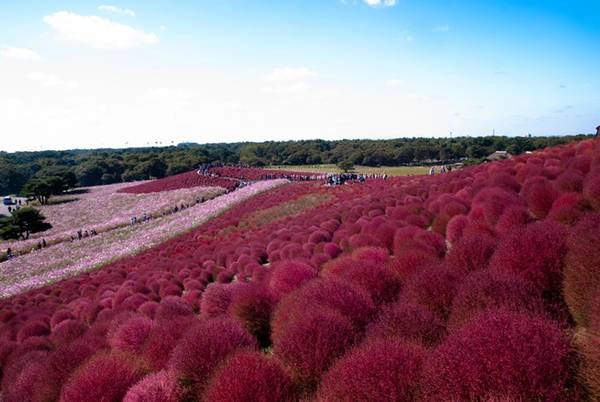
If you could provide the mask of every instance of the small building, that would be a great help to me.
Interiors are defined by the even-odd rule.
[[[512,154],[511,154],[507,151],[495,151],[495,152],[489,155],[486,159],[490,161],[492,161],[503,160],[512,158]]]

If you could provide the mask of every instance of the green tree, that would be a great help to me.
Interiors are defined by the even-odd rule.
[[[48,176],[50,177],[35,178],[31,178],[25,185],[22,190],[23,195],[30,197],[33,197],[43,205],[47,205],[49,198],[53,195],[58,195],[67,189],[67,186],[62,178],[55,176]]]
[[[344,172],[347,173],[354,170],[354,165],[351,161],[347,160],[345,160],[340,162],[336,165]]]
[[[4,239],[19,239],[17,238],[29,239],[30,234],[44,231],[49,229],[52,227],[49,223],[45,222],[45,218],[37,209],[30,207],[24,207],[12,212],[10,216],[0,219],[0,236]]]

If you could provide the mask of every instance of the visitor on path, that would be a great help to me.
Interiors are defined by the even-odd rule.
[[[83,230],[78,230],[77,233],[78,240],[81,240],[83,236],[82,231]]]
[[[42,246],[44,249],[47,245],[47,243],[45,239],[42,239]]]
[[[600,138],[600,125],[596,127],[596,131],[595,138]]]
[[[37,246],[37,250],[38,250],[42,249],[42,245],[41,241],[38,241]]]
[[[13,258],[13,256],[11,248],[9,247],[6,252],[7,258],[9,260]]]
[[[431,176],[435,175],[435,167],[431,167],[429,171],[429,175]]]

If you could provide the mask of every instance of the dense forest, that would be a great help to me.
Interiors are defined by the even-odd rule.
[[[345,140],[335,141],[313,140],[277,142],[216,144],[201,144],[185,143],[165,148],[139,148],[0,153],[0,194],[11,194],[46,191],[50,193],[77,186],[87,186],[162,177],[188,171],[205,162],[219,161],[227,163],[242,163],[255,166],[280,165],[335,164],[342,162],[370,166],[393,166],[432,163],[436,161],[454,161],[466,158],[472,161],[477,161],[497,150],[505,150],[516,154],[583,138],[579,135],[558,137],[504,137],[500,136],[445,138],[407,138],[387,140]]]

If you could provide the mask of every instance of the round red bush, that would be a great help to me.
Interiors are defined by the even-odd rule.
[[[596,211],[600,211],[600,173],[596,172],[590,172],[584,181],[583,194],[584,197]]]
[[[146,339],[154,326],[154,321],[142,316],[138,316],[130,319],[119,326],[109,335],[109,344],[113,348],[134,353],[140,352]]]
[[[148,375],[128,390],[122,402],[180,402],[180,389],[174,377],[165,370]]]
[[[102,353],[94,356],[73,373],[68,383],[63,387],[60,398],[60,402],[117,401],[121,401],[130,387],[141,379],[148,371],[142,361],[133,355],[118,352]]]
[[[273,294],[276,298],[280,298],[284,296],[299,287],[307,281],[316,277],[317,273],[315,268],[301,261],[285,260],[275,264],[269,282],[269,286]]]
[[[257,349],[257,341],[242,328],[240,324],[230,318],[216,318],[198,322],[184,334],[171,354],[168,367],[174,372],[180,384],[184,385],[186,394],[193,395],[201,395],[211,374],[216,367],[235,351],[242,349]]]
[[[302,318],[307,310],[318,307],[326,307],[336,310],[351,320],[357,330],[362,330],[367,322],[371,320],[375,307],[369,295],[363,290],[343,281],[331,279],[318,279],[308,282],[305,286],[287,295],[277,306],[271,324],[272,332],[271,337],[273,341],[286,331],[288,326],[296,320]]]
[[[451,304],[461,279],[459,275],[444,265],[432,265],[417,272],[407,281],[400,295],[400,301],[408,303],[422,304],[446,321],[450,310]]]
[[[270,345],[270,321],[272,312],[275,304],[274,299],[268,289],[260,284],[252,283],[248,283],[236,290],[233,295],[231,303],[228,310],[229,315],[241,323],[248,332],[257,339],[262,348]]]
[[[465,273],[486,268],[489,260],[493,254],[497,243],[496,239],[490,235],[481,233],[464,236],[457,243],[453,245],[448,254],[445,261],[449,267],[459,272]]]
[[[445,326],[443,321],[426,307],[418,304],[411,304],[400,302],[396,302],[383,308],[376,320],[372,322],[367,326],[366,339],[393,337],[401,338],[408,342],[431,346],[436,345],[445,334]]]
[[[306,393],[315,389],[323,373],[328,369],[332,362],[343,354],[357,339],[357,332],[351,321],[335,310],[324,308],[315,307],[306,311],[303,316],[290,324],[282,334],[274,342],[274,354],[285,363],[300,386]]]
[[[517,400],[573,400],[569,394],[572,377],[569,339],[555,323],[542,317],[520,313],[492,310],[475,319],[455,333],[449,335],[435,351],[426,359],[422,384],[422,399],[429,401],[470,400],[487,400],[494,397],[513,398]]]
[[[17,336],[17,342],[21,343],[30,337],[34,337],[45,336],[50,334],[50,329],[48,325],[44,322],[40,321],[32,321],[27,323],[18,331]]]
[[[368,342],[354,349],[335,363],[323,378],[316,399],[321,402],[338,401],[390,402],[399,401],[411,401],[416,399],[424,356],[424,351],[417,345],[408,344],[397,338],[388,338]]]
[[[561,296],[563,258],[566,252],[566,230],[558,224],[551,221],[544,221],[531,224],[521,229],[512,231],[500,241],[489,265],[490,269],[502,272],[506,272],[520,276],[528,281],[550,301],[557,301]]]
[[[600,289],[600,214],[593,214],[583,217],[573,229],[567,240],[567,252],[565,260],[564,279],[564,298],[574,319],[578,325],[585,327],[589,326],[593,316],[592,309],[597,290]]]
[[[506,310],[528,312],[540,315],[543,311],[543,301],[540,295],[531,284],[519,277],[509,273],[485,270],[480,272],[475,272],[466,277],[464,281],[459,287],[456,295],[453,301],[448,323],[449,330],[455,330],[461,327],[472,319],[478,314],[488,309],[502,308]]]
[[[171,320],[164,320],[159,322],[153,327],[148,336],[143,347],[142,356],[149,364],[153,371],[157,371],[163,369],[167,364],[171,353],[178,341],[183,335],[193,324],[197,322],[197,318],[185,316]]]
[[[203,400],[207,402],[228,402],[232,401],[247,402],[259,401],[264,402],[292,401],[297,400],[292,380],[285,369],[276,359],[268,358],[258,352],[242,351],[235,354],[224,363],[215,373],[211,379]]]

